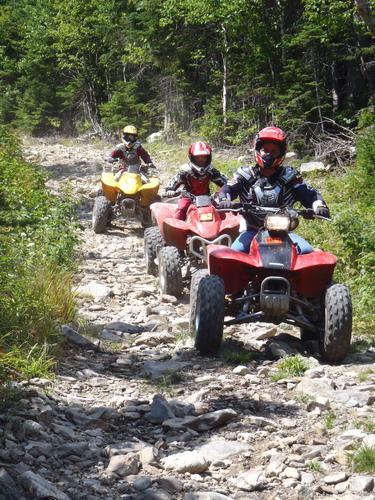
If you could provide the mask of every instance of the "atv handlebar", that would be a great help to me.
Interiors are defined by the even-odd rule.
[[[265,216],[267,213],[282,214],[286,214],[294,218],[299,216],[305,219],[320,219],[328,221],[332,220],[331,218],[327,218],[316,214],[312,208],[306,209],[300,209],[300,210],[289,207],[280,207],[276,208],[272,207],[262,207],[255,205],[252,203],[241,203],[233,202],[230,207],[226,208],[220,208],[220,203],[217,209],[220,212],[231,212],[243,214],[249,213],[253,212],[258,214],[263,213]]]

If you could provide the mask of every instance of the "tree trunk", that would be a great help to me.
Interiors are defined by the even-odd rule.
[[[334,114],[338,111],[339,107],[339,96],[337,90],[336,66],[335,62],[332,62],[331,67],[332,88],[332,110]]]
[[[322,113],[321,104],[321,100],[319,86],[319,80],[317,66],[318,61],[316,60],[316,56],[314,48],[312,50],[312,60],[314,75],[315,93],[318,112],[321,131],[324,132],[324,126]]]
[[[372,14],[370,6],[367,0],[355,0],[355,2],[357,9],[359,15],[363,20],[372,36],[375,37],[375,19],[373,15]]]
[[[227,90],[228,68],[228,53],[229,49],[228,44],[226,27],[222,24],[223,40],[223,44],[224,48],[222,53],[223,67],[223,72],[222,95],[222,105],[223,123],[224,129],[227,125]]]

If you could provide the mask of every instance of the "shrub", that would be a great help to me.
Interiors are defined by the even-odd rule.
[[[42,170],[24,161],[17,147],[18,139],[2,126],[0,132],[0,313],[1,317],[0,332],[0,365],[0,378],[5,379],[18,373],[26,377],[45,376],[53,365],[52,354],[56,341],[56,327],[58,323],[72,320],[74,316],[74,304],[70,286],[73,267],[73,254],[76,240],[74,207],[67,193],[55,198],[45,188],[46,175]]]

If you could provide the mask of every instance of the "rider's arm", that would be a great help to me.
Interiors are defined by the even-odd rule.
[[[295,200],[300,202],[305,208],[314,208],[314,209],[318,206],[327,206],[320,193],[304,181],[301,176],[297,176],[292,182],[292,188]]]
[[[213,167],[211,167],[210,172],[210,181],[216,184],[217,186],[222,187],[226,184],[228,180],[226,176],[222,174],[216,169]]]
[[[152,163],[151,157],[150,156],[146,150],[144,149],[142,145],[139,145],[136,151],[138,156],[143,160],[143,162],[147,164]]]
[[[119,159],[123,160],[124,158],[124,154],[122,150],[122,145],[118,145],[112,152],[111,154],[111,158],[114,159]]]
[[[241,195],[247,194],[249,187],[249,183],[252,179],[253,175],[252,171],[250,167],[240,167],[235,175],[235,181],[231,184],[225,184],[220,191],[219,195],[224,197],[233,200]]]
[[[180,186],[184,185],[184,181],[182,176],[182,172],[180,172],[174,176],[168,184],[165,189],[167,191],[176,191]]]

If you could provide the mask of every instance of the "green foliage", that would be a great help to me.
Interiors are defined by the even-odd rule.
[[[373,193],[375,189],[375,128],[366,129],[358,138],[357,145],[357,164],[350,167],[346,175],[325,177],[323,194],[329,206],[333,220],[333,223],[302,223],[298,231],[315,246],[332,252],[339,257],[335,273],[335,281],[343,283],[350,287],[354,309],[354,333],[372,335],[375,330],[375,318],[373,313],[375,306],[375,296],[373,292],[373,284],[375,280],[375,208],[373,202]]]
[[[253,360],[254,360],[255,357],[254,352],[244,350],[240,351],[237,351],[225,349],[223,353],[223,358],[229,363],[235,365],[243,365],[248,363]]]
[[[366,417],[366,418],[359,420],[355,421],[355,427],[358,428],[363,429],[367,432],[373,434],[375,431],[375,419],[372,417]]]
[[[320,462],[313,460],[305,463],[307,470],[308,470],[312,472],[321,472],[322,470],[322,466]]]
[[[277,368],[278,369],[277,373],[272,375],[272,380],[275,381],[290,377],[302,376],[309,367],[308,363],[306,361],[303,357],[298,355],[294,356],[288,356],[284,358],[278,363]]]
[[[163,127],[190,132],[194,130],[213,142],[242,143],[261,126],[277,122],[303,139],[309,136],[324,115],[344,124],[363,127],[371,123],[371,65],[375,51],[366,27],[350,0],[274,2],[271,8],[261,0],[254,0],[251,5],[244,0],[224,2],[198,0],[123,2],[119,0],[51,0],[47,2],[40,0],[5,0],[0,7],[0,123],[11,122],[31,133],[40,134],[50,131],[84,131],[88,128],[115,130],[130,118],[148,132]]]
[[[324,419],[325,427],[329,430],[333,429],[336,418],[336,415],[332,412],[328,412],[330,413],[327,413]]]
[[[0,363],[4,365],[3,375],[21,374],[26,377],[45,376],[52,366],[51,353],[56,342],[56,326],[61,322],[71,321],[75,314],[71,286],[71,278],[74,246],[77,240],[75,231],[74,208],[68,196],[55,197],[48,193],[44,185],[45,175],[41,170],[23,160],[17,148],[18,139],[2,126],[0,137],[0,310],[1,317],[0,334],[0,346],[4,354],[0,356]]]
[[[348,456],[349,464],[353,467],[354,472],[375,473],[375,447],[361,446],[357,451],[352,454]]]
[[[358,373],[358,379],[360,382],[364,382],[368,380],[369,376],[375,373],[372,369],[368,368],[369,369],[362,370],[362,371]]]

